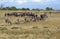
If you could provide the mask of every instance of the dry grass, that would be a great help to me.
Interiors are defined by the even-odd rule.
[[[5,13],[10,12],[23,12],[21,11],[15,11],[11,10],[13,11],[7,10],[8,11],[3,10],[5,11],[0,10],[0,39],[59,39],[60,37],[60,13],[54,14],[56,13],[49,15],[51,14],[46,14],[48,15],[48,19],[47,17],[46,21],[39,21],[27,23],[15,24],[10,25],[5,23],[5,21],[3,21],[7,18],[4,16]],[[37,12],[35,13],[40,14],[44,12],[50,12],[48,11],[29,11],[32,12]],[[18,19],[15,17],[10,17],[10,18],[14,23],[15,19]],[[25,12],[29,12],[27,11],[22,11]],[[54,12],[56,12],[55,10]],[[53,12],[53,11],[52,10],[52,12]],[[57,12],[58,12],[58,11],[57,10]],[[18,16],[18,18],[19,18],[19,17]],[[13,28],[14,28],[14,29],[13,30]]]

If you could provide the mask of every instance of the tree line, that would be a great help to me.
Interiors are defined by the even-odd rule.
[[[29,8],[16,8],[15,6],[9,7],[5,7],[1,6],[0,9],[1,10],[31,10]],[[53,8],[47,7],[46,6],[45,10],[55,10]],[[43,10],[45,9],[34,8],[32,10]]]

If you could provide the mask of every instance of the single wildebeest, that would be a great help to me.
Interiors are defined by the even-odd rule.
[[[40,15],[40,20],[45,20],[48,16],[47,17],[46,13]]]

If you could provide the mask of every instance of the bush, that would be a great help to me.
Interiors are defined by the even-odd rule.
[[[18,29],[20,27],[13,27],[10,29]]]
[[[5,27],[0,27],[0,30],[7,30],[7,28]]]

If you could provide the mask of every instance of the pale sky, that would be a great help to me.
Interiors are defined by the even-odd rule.
[[[27,8],[31,8],[29,9],[36,8],[45,9],[47,7],[51,7],[55,9],[60,9],[60,0],[0,0],[0,5],[3,4],[5,6],[14,6],[18,8],[24,8],[22,7]]]

